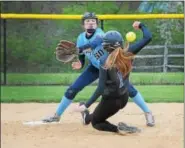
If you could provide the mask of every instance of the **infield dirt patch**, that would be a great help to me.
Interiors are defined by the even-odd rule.
[[[165,148],[183,148],[184,140],[183,134],[184,128],[183,129],[184,113],[184,103],[156,103],[148,104],[152,111],[155,117],[156,123],[156,127],[147,127],[145,124],[145,120],[144,115],[140,109],[133,103],[128,103],[124,109],[119,111],[116,115],[110,118],[109,121],[116,124],[121,121],[126,123],[130,125],[136,126],[141,129],[143,129],[141,133],[132,135],[122,136],[116,134],[105,132],[96,131],[91,125],[87,126],[83,126],[81,120],[81,114],[72,112],[74,105],[73,103],[63,115],[61,119],[62,123],[54,125],[46,125],[36,126],[32,127],[23,125],[22,122],[26,121],[39,120],[47,116],[52,115],[56,108],[58,104],[25,103],[23,104],[1,104],[1,144],[2,148],[104,148]],[[91,112],[96,105],[92,105]]]

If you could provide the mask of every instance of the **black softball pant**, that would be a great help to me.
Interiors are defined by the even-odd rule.
[[[125,107],[128,101],[128,93],[125,93],[124,95],[114,98],[106,97],[102,97],[101,101],[100,102],[95,109],[93,113],[88,116],[86,116],[86,120],[90,120],[93,127],[98,130],[102,131],[117,132],[118,132],[117,127],[116,125],[112,124],[111,123],[107,121],[107,119],[115,114],[121,109]]]

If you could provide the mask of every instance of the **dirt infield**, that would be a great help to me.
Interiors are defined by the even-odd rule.
[[[121,110],[121,111],[108,120],[114,123],[118,123],[120,121],[139,127],[142,131],[141,133],[133,135],[122,136],[110,133],[104,132],[100,132],[93,129],[91,125],[87,126],[83,126],[81,123],[81,117],[79,113],[72,113],[73,103],[63,116],[61,124],[53,125],[44,125],[32,127],[23,125],[22,122],[24,121],[39,120],[48,115],[51,115],[55,110],[57,104],[40,104],[30,103],[28,104],[1,104],[1,144],[2,148],[102,148],[114,148],[168,148],[183,148],[183,139],[184,141],[183,132],[184,107],[183,103],[169,103],[167,104],[163,103],[149,104],[149,106],[152,110],[155,116],[156,122],[156,126],[151,128],[145,126],[145,119],[143,114],[140,110],[136,105],[132,103],[128,103],[125,109]]]

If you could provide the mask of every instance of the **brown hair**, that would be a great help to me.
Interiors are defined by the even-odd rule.
[[[130,52],[128,52],[129,45],[127,42],[126,47],[122,48],[120,47],[116,48],[113,52],[111,52],[107,59],[105,63],[105,67],[106,69],[110,69],[114,67],[115,67],[121,72],[124,77],[132,70],[132,59],[134,58],[134,54],[133,54]]]

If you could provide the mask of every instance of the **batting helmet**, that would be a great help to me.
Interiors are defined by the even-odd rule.
[[[82,17],[82,23],[84,23],[84,20],[89,19],[96,19],[97,25],[98,23],[98,18],[94,12],[88,12],[84,13],[84,15]]]
[[[123,39],[122,35],[117,31],[109,31],[107,32],[106,32],[103,38],[103,42],[102,44],[105,50],[108,50],[106,51],[111,52],[118,47],[123,47],[124,40]]]

